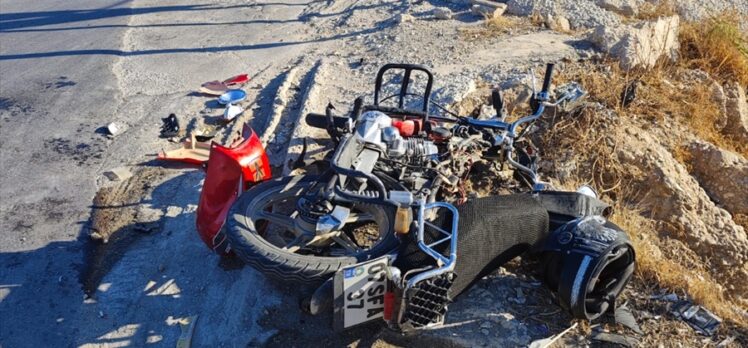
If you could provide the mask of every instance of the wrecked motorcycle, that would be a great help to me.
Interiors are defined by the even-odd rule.
[[[336,327],[341,329],[383,318],[393,327],[404,331],[442,324],[448,304],[477,280],[528,249],[542,255],[542,279],[558,296],[561,305],[578,318],[593,319],[610,309],[633,273],[635,254],[625,232],[605,219],[610,209],[587,188],[578,192],[553,191],[537,177],[533,147],[519,146],[528,127],[543,114],[545,107],[575,101],[584,94],[576,84],[556,89],[556,102],[551,103],[549,89],[554,65],[548,65],[542,89],[532,97],[532,114],[509,123],[504,119],[501,95],[496,90],[492,96],[497,116],[489,120],[431,115],[428,108],[433,77],[426,67],[393,63],[383,67],[377,75],[373,105],[363,106],[362,99],[357,99],[350,117],[336,117],[329,106],[325,115],[307,114],[306,123],[326,129],[337,146],[326,162],[330,168],[318,176],[304,175],[273,179],[252,187],[236,199],[226,224],[232,250],[254,268],[277,278],[315,284],[326,281],[309,301],[309,310],[315,314],[334,306]],[[469,170],[472,159],[487,159],[508,163],[532,189],[530,193],[473,199],[456,207],[445,200]],[[405,107],[412,72],[425,73],[427,80],[420,110]],[[392,68],[404,71],[399,93],[380,99],[383,74]],[[397,107],[385,106],[379,103],[397,96]]]

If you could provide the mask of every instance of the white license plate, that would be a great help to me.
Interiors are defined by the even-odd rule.
[[[336,306],[335,325],[337,329],[343,329],[381,318],[384,312],[385,294],[388,284],[387,271],[389,264],[389,256],[384,256],[379,258],[346,267],[336,273],[335,278],[335,302]]]

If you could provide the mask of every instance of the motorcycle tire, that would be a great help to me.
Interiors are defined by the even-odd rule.
[[[329,278],[338,270],[344,267],[381,256],[394,250],[399,243],[394,231],[394,208],[382,205],[367,205],[383,222],[377,243],[369,248],[356,253],[343,256],[323,256],[298,254],[281,248],[262,237],[255,225],[255,221],[250,217],[255,209],[264,209],[259,204],[270,197],[276,197],[282,194],[298,196],[305,188],[317,182],[317,176],[302,175],[277,178],[266,181],[253,187],[241,194],[233,205],[226,222],[228,240],[231,248],[243,261],[267,276],[286,282],[291,281],[305,285],[318,285]]]

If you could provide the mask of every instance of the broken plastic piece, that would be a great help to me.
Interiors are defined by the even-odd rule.
[[[231,121],[243,112],[244,110],[241,106],[230,104],[225,109],[223,117],[225,121]]]
[[[162,119],[163,124],[162,124],[160,133],[161,137],[165,138],[169,138],[174,137],[178,135],[180,130],[180,126],[176,115],[172,113],[167,117]]]
[[[190,139],[183,141],[183,147],[179,149],[167,151],[161,151],[157,157],[159,160],[178,161],[192,164],[201,165],[208,160],[211,146],[210,143],[204,142],[198,142],[193,134]]]
[[[229,148],[213,142],[210,148],[210,160],[207,166],[206,177],[201,192],[197,212],[196,224],[199,235],[209,248],[222,255],[229,253],[228,242],[222,228],[225,222],[230,208],[240,193],[249,188],[250,185],[269,179],[271,175],[269,161],[258,135],[245,123],[240,141],[236,142]]]
[[[703,307],[698,305],[693,304],[687,301],[683,301],[675,305],[672,311],[674,315],[687,323],[698,332],[707,336],[712,336],[716,331],[721,323],[722,319]]]

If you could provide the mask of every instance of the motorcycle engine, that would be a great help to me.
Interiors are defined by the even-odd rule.
[[[370,173],[376,166],[412,189],[419,190],[431,180],[430,174],[425,169],[433,166],[434,161],[439,159],[439,149],[431,140],[415,136],[402,137],[401,130],[395,125],[402,125],[404,122],[393,122],[392,118],[380,111],[369,111],[362,114],[356,129],[356,136],[365,146],[356,160],[356,168]],[[383,154],[387,156],[388,161],[379,161]]]
[[[400,130],[394,126],[391,118],[382,112],[374,111],[370,111],[363,114],[356,131],[358,137],[366,143],[376,146],[390,158],[410,165],[421,166],[426,164],[433,159],[438,159],[438,148],[431,140],[415,137],[411,137],[405,138],[400,134]]]

